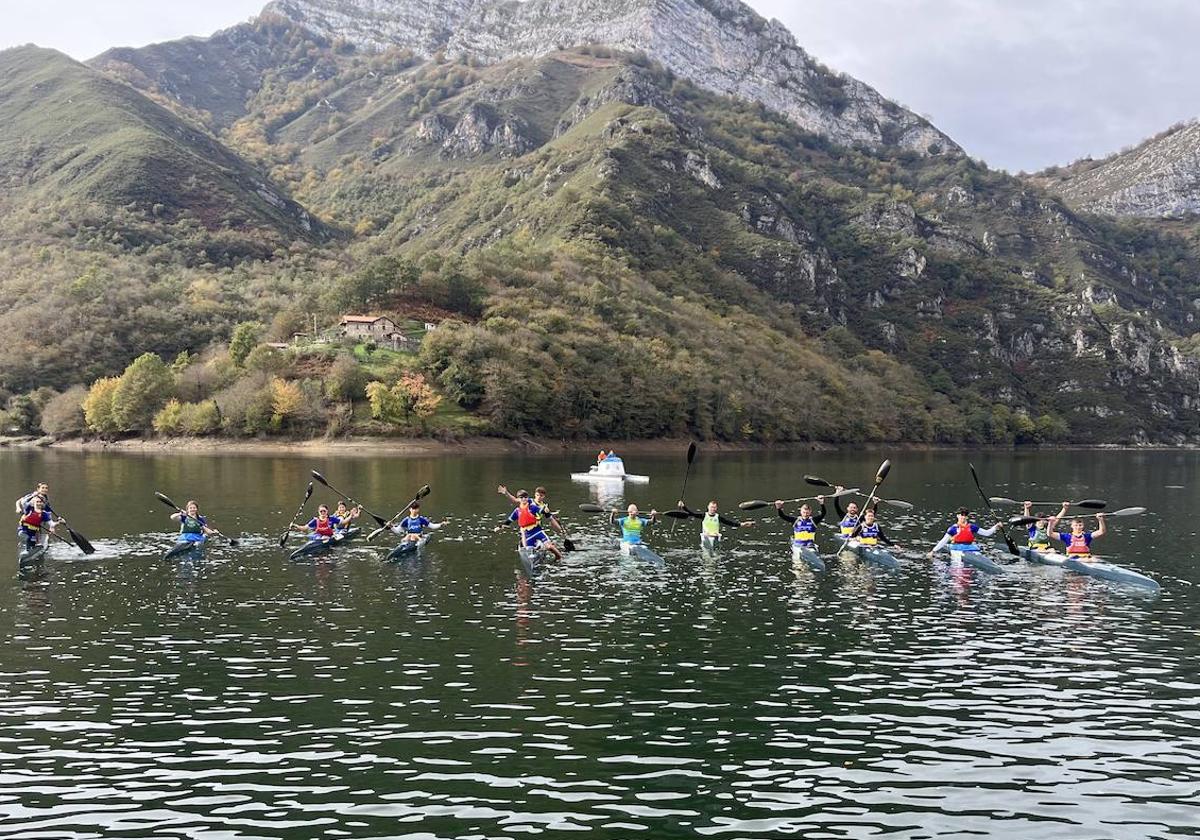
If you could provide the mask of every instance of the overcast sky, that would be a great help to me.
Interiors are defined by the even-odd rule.
[[[1101,155],[1135,143],[1181,120],[1200,116],[1200,49],[1200,3],[1195,0],[749,0],[760,13],[783,20],[806,50],[828,65],[866,81],[887,96],[928,117],[975,156],[1001,168],[1033,170],[1090,155]],[[0,0],[0,48],[30,42],[57,48],[83,60],[115,45],[135,45],[213,31],[254,16],[266,0],[208,0],[196,4],[165,0]]]

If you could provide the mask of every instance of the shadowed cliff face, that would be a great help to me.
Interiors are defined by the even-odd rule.
[[[570,46],[600,45],[649,55],[675,73],[708,90],[760,103],[807,129],[840,143],[909,149],[922,154],[958,153],[958,146],[923,119],[893,103],[860,81],[830,72],[799,47],[790,32],[778,21],[766,21],[737,0],[531,0],[523,3],[503,3],[492,0],[274,0],[263,14],[282,16],[326,38],[340,38],[366,48],[406,47],[426,56],[441,51],[453,56],[471,56],[489,62],[540,55]]]

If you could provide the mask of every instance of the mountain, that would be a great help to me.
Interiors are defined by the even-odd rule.
[[[892,119],[863,134],[874,93],[843,77],[839,90],[856,92],[846,103],[814,105],[813,88],[772,82],[792,41],[744,7],[724,1],[609,4],[606,19],[589,3],[343,3],[272,4],[269,14],[213,37],[109,52],[92,62],[118,87],[134,88],[242,159],[346,236],[313,253],[281,248],[269,259],[175,270],[172,238],[152,257],[101,239],[50,252],[50,278],[32,246],[10,245],[7,261],[28,267],[4,288],[92,289],[100,281],[76,279],[82,258],[120,260],[100,287],[115,295],[122,276],[148,275],[163,299],[209,315],[183,346],[171,327],[183,315],[156,310],[136,335],[165,354],[227,337],[237,319],[271,322],[274,337],[356,310],[438,315],[415,363],[459,411],[470,412],[486,430],[505,435],[635,437],[677,434],[755,440],[1102,441],[1195,441],[1200,423],[1200,344],[1196,323],[1200,259],[1189,242],[1159,224],[1079,213],[1041,187],[987,169],[949,146],[933,151],[905,132],[923,125],[897,105],[877,104]],[[129,362],[131,340],[97,352],[98,335],[77,335],[68,353],[94,374],[97,360]],[[0,387],[30,387],[29,340],[0,353]],[[812,110],[789,112],[748,93],[730,96],[718,84],[762,85]],[[225,393],[235,372],[219,365],[189,388],[190,400]],[[554,32],[617,42],[549,49]],[[726,82],[690,78],[705,68],[685,55],[707,55]],[[292,376],[325,375],[318,359],[303,358]],[[54,314],[79,320],[72,296],[63,293]],[[68,385],[71,367],[63,364],[51,384]],[[22,329],[21,324],[0,315],[0,328]]]
[[[0,195],[5,206],[42,206],[49,203],[106,207],[132,207],[167,222],[186,216],[211,229],[256,229],[285,242],[300,238],[321,238],[325,229],[269,180],[212,137],[128,87],[55,51],[25,46],[0,52],[0,122],[6,129],[0,136]]]
[[[1200,215],[1200,122],[1192,121],[1175,126],[1129,150],[1098,161],[1084,160],[1067,167],[1055,167],[1036,176],[1038,182],[1080,209],[1113,215],[1149,218],[1178,218]]]

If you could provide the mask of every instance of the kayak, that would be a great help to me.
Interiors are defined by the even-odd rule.
[[[531,577],[536,575],[546,563],[549,553],[546,549],[540,546],[536,547],[518,546],[518,553],[521,564],[527,575]]]
[[[643,544],[622,542],[620,546],[621,555],[635,557],[644,561],[660,563],[664,562],[662,557]]]
[[[387,560],[397,560],[405,557],[418,555],[424,548],[430,538],[431,534],[423,534],[418,541],[405,540],[390,551],[386,557]]]
[[[990,559],[981,551],[964,551],[951,549],[949,552],[951,559],[991,574],[1004,574],[1004,568]]]
[[[35,565],[43,561],[48,549],[46,545],[38,544],[34,548],[20,550],[18,556],[18,566],[22,568]]]
[[[847,544],[846,549],[864,561],[889,569],[897,569],[900,565],[898,559],[884,548],[877,545],[866,546],[857,540],[850,540]]]
[[[625,472],[623,460],[615,456],[611,456],[594,465],[587,472],[571,473],[571,479],[575,481],[626,481],[638,483],[645,483],[649,481],[649,476],[630,474]]]
[[[207,543],[205,540],[195,541],[180,540],[163,555],[163,560],[169,560],[178,558],[187,555],[192,555],[197,556],[203,554]]]
[[[826,566],[818,551],[813,548],[803,547],[792,545],[792,558],[794,563],[804,561],[813,571],[826,571]]]
[[[719,550],[721,543],[721,536],[701,535],[700,544],[702,551],[715,552]]]
[[[332,551],[333,548],[344,544],[352,540],[361,533],[361,528],[354,527],[341,534],[329,539],[311,539],[304,545],[294,551],[289,555],[289,559],[294,560],[323,555]]]
[[[1044,565],[1057,566],[1063,566],[1067,558],[1065,555],[1051,549],[1035,549],[1031,547],[1025,546],[1018,549],[1019,555],[1028,562]]]
[[[1071,571],[1090,576],[1115,582],[1140,586],[1155,590],[1160,589],[1160,585],[1152,578],[1129,569],[1097,559],[1071,558],[1064,559],[1063,567]]]

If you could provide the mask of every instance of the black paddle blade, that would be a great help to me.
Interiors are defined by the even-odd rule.
[[[684,520],[692,518],[692,514],[687,511],[681,510],[669,510],[664,513],[666,517],[678,520]]]
[[[328,487],[329,485],[327,481],[324,476],[320,473],[312,469],[311,474],[315,480],[324,485]]]
[[[890,460],[885,460],[880,466],[876,474],[875,483],[877,486],[883,482],[890,471],[891,467],[891,463]]]
[[[1026,526],[1030,524],[1034,524],[1040,520],[1036,517],[1018,516],[1012,516],[1007,520],[1007,524],[1014,526]]]
[[[67,531],[77,546],[87,555],[95,554],[96,550],[88,540],[82,535],[72,529],[68,525]]]
[[[309,500],[314,491],[314,482],[309,482],[307,486],[305,497],[305,503]]]
[[[743,510],[749,511],[754,510],[758,510],[770,506],[770,502],[763,500],[749,500],[739,503],[738,507]]]
[[[381,528],[387,527],[388,522],[378,515],[373,513],[369,511],[364,511],[376,521],[377,525]]]
[[[233,538],[229,538],[229,546],[235,548],[239,546],[240,540]]]
[[[416,497],[418,500],[427,497],[431,493],[431,489],[429,485],[424,485],[418,492]]]
[[[606,513],[610,511],[598,505],[587,503],[583,503],[578,506],[582,512],[591,513]]]
[[[279,544],[280,548],[284,548],[290,535],[290,531],[282,535]]]
[[[803,480],[807,483],[814,486],[825,487],[831,488],[837,486],[819,477],[811,475],[804,475]]]
[[[689,447],[687,453],[687,463],[690,465],[695,459],[698,449],[697,445],[694,441],[689,444]]]
[[[577,550],[577,545],[572,539],[568,538],[564,538],[563,544],[564,546],[564,550],[568,552],[572,552]]]
[[[1085,499],[1073,503],[1074,507],[1093,510],[1102,510],[1107,507],[1107,501],[1096,499]]]
[[[177,511],[181,510],[169,497],[159,492],[155,492],[155,497],[165,505]]]

